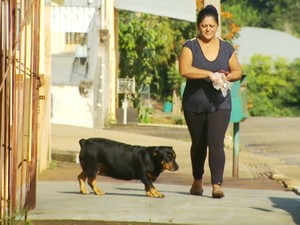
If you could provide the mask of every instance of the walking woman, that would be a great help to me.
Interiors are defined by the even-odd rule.
[[[184,114],[191,138],[192,144],[190,149],[191,153],[192,172],[194,180],[190,190],[190,194],[195,195],[202,195],[203,191],[203,179],[205,161],[208,153],[208,161],[211,174],[212,194],[212,198],[221,198],[225,196],[222,187],[225,162],[224,141],[225,134],[229,123],[231,110],[231,100],[230,89],[224,87],[229,83],[241,79],[242,70],[233,47],[231,44],[216,37],[216,33],[219,25],[218,16],[218,12],[214,6],[208,5],[198,13],[197,22],[198,33],[197,37],[187,40],[183,46],[179,61],[179,66],[180,74],[187,79],[186,86],[183,96],[183,106]],[[218,85],[220,89],[216,88]]]

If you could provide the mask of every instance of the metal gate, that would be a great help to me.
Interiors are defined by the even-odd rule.
[[[27,210],[35,207],[36,197],[36,177],[37,155],[37,120],[40,80],[38,72],[39,70],[39,53],[40,1],[34,0],[1,0],[0,21],[0,48],[1,52],[0,87],[0,188],[0,224],[12,224],[13,219],[17,213],[19,215]]]

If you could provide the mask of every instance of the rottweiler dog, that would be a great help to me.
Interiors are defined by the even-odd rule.
[[[176,159],[176,155],[172,147],[168,146],[145,146],[131,145],[103,138],[91,138],[87,139],[81,139],[79,142],[81,149],[79,155],[79,160],[82,168],[82,172],[78,176],[80,191],[83,194],[90,194],[85,187],[85,182],[86,180],[96,195],[102,195],[106,194],[100,190],[96,185],[96,175],[102,175],[124,180],[134,180],[132,179],[140,180],[145,186],[146,195],[150,197],[161,198],[165,197],[153,186],[153,183],[164,170],[174,171],[178,170],[179,167],[175,160]]]

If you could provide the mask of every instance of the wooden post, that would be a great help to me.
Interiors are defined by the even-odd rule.
[[[238,177],[238,170],[239,160],[240,142],[240,135],[239,122],[235,122],[237,123],[233,123],[233,167],[232,176],[234,177]]]

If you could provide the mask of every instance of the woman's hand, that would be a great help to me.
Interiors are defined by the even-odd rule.
[[[211,72],[209,76],[209,78],[213,83],[217,83],[217,82],[219,78],[212,72]]]
[[[213,84],[220,87],[223,86],[223,83],[226,82],[226,77],[224,73],[217,72],[215,73],[211,73],[209,76],[209,77]]]
[[[230,82],[226,79],[228,79],[224,72],[220,72],[210,73],[209,77],[212,82],[213,87],[217,90],[219,90],[221,91],[223,96],[226,97],[226,96],[228,92],[229,87],[230,89]]]
[[[230,82],[231,80],[231,74],[229,72],[225,77],[226,80]]]

